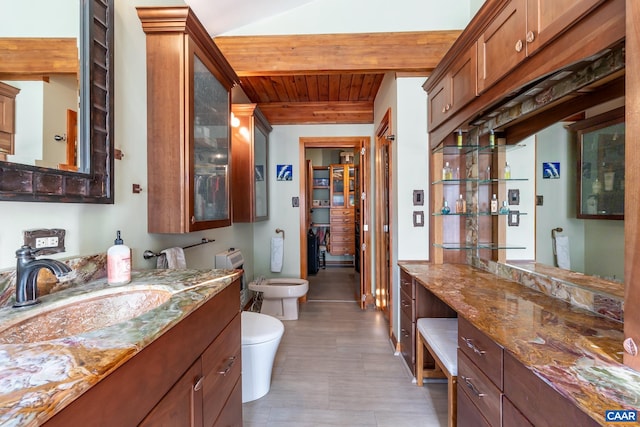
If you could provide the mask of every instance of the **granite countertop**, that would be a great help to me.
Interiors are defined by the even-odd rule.
[[[17,309],[7,306],[0,308],[1,328],[25,316],[29,310],[44,311],[59,306],[61,302],[83,299],[90,293],[94,295],[118,293],[122,290],[136,295],[117,300],[123,311],[134,309],[142,311],[155,307],[134,318],[122,321],[117,307],[105,306],[98,316],[95,306],[85,310],[72,307],[75,324],[79,320],[83,324],[94,322],[97,328],[85,333],[74,332],[61,338],[29,343],[24,343],[30,331],[16,330],[15,334],[0,331],[0,426],[28,426],[41,424],[128,360],[208,300],[223,290],[242,274],[237,270],[148,270],[133,273],[131,283],[119,286],[109,286],[104,279],[72,287],[41,297],[41,304],[28,308]],[[72,331],[73,325],[66,325],[59,320],[48,319],[38,325],[55,334],[61,327]]]
[[[467,265],[454,264],[436,265],[417,262],[400,262],[400,267],[485,334],[502,346],[539,377],[595,420],[604,425],[605,410],[626,409],[640,409],[640,373],[622,364],[623,324],[597,315],[490,273]]]

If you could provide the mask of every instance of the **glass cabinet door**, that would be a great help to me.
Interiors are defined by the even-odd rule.
[[[267,171],[267,133],[260,127],[255,125],[254,146],[255,182],[254,206],[255,218],[261,218],[268,217],[268,208],[267,179],[266,175]]]
[[[345,195],[344,166],[340,165],[331,165],[331,207],[345,207]]]
[[[348,169],[349,176],[348,183],[349,192],[348,199],[348,207],[354,207],[355,205],[355,200],[354,198],[356,190],[356,184],[355,167],[351,165]]]
[[[215,77],[196,55],[194,61],[193,101],[194,105],[194,157],[193,218],[195,222],[225,220],[230,218],[228,173],[229,145],[229,94],[227,90]]]

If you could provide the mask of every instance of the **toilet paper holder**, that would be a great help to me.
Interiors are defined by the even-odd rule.
[[[279,228],[276,228],[275,232],[278,234],[282,233],[282,237],[284,240],[285,236],[285,231]]]

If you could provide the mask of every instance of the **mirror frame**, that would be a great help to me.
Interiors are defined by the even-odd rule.
[[[80,47],[81,51],[81,79],[80,126],[79,133],[80,141],[87,141],[88,150],[80,151],[83,161],[89,161],[89,173],[72,172],[0,161],[0,201],[98,203],[111,205],[114,201],[114,182],[113,171],[114,147],[113,143],[114,125],[113,110],[114,106],[113,93],[114,0],[81,0],[82,10]]]

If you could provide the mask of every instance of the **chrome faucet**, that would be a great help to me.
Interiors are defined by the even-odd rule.
[[[43,268],[50,270],[58,279],[65,276],[72,271],[67,265],[59,261],[51,259],[36,259],[35,255],[39,252],[26,244],[16,251],[17,264],[16,273],[16,301],[13,307],[21,307],[33,305],[39,303],[38,298],[37,279],[39,271]]]

